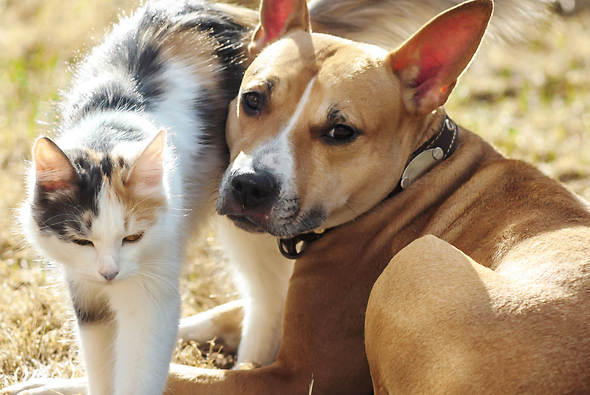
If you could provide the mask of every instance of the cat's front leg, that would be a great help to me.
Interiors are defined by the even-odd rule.
[[[171,358],[176,341],[180,314],[180,295],[178,291],[177,279],[161,278],[159,284],[145,282],[139,279],[123,288],[116,297],[112,299],[118,327],[118,331],[115,346],[116,353],[113,395],[160,395],[164,390]]]
[[[78,321],[79,335],[81,342],[87,376],[89,395],[109,395],[113,393],[113,382],[114,378],[113,371],[114,357],[113,353],[116,327],[113,317],[103,322],[85,322],[81,321],[79,316]]]
[[[89,395],[112,395],[113,383],[114,346],[116,329],[115,315],[108,300],[102,292],[103,288],[99,287],[80,279],[75,272],[66,268],[69,290],[77,320],[78,334],[81,345],[87,377]]]
[[[238,288],[243,297],[241,311],[244,316],[242,324],[242,335],[237,354],[237,365],[244,363],[252,363],[257,366],[267,366],[275,361],[281,340],[283,311],[290,277],[293,270],[293,261],[287,259],[280,254],[276,240],[273,236],[249,233],[238,228],[227,219],[221,218],[218,222],[218,239],[237,273],[236,279]]]

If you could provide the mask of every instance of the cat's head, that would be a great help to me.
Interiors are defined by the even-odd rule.
[[[155,229],[168,204],[165,183],[164,155],[166,140],[166,133],[162,130],[151,142],[127,144],[106,152],[99,152],[89,148],[62,149],[50,139],[43,137],[36,140],[33,148],[28,200],[21,210],[21,223],[28,240],[44,257],[65,265],[67,272],[87,280],[97,282],[108,282],[121,280],[132,277],[142,270],[142,266],[150,262],[148,254],[153,254],[163,235]]]

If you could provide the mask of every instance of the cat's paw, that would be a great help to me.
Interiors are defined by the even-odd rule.
[[[88,395],[86,380],[83,376],[82,378],[70,379],[34,379],[5,388],[0,393],[0,395]]]

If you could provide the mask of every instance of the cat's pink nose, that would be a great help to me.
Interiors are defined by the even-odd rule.
[[[108,281],[112,281],[119,273],[119,271],[117,270],[106,270],[104,271],[99,271],[99,275],[100,274]]]

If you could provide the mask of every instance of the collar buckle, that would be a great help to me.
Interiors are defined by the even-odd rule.
[[[285,239],[281,238],[278,239],[278,246],[279,250],[284,257],[295,260],[302,256],[304,252],[310,243],[320,238],[331,229],[327,229],[322,232],[312,232],[306,233],[290,238]]]

